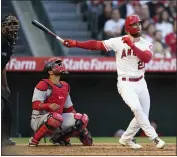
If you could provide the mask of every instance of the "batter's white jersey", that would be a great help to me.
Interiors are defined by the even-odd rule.
[[[136,77],[140,77],[142,74],[144,77],[145,69],[145,63],[140,60],[129,46],[125,43],[123,43],[122,39],[123,35],[122,37],[118,37],[107,39],[109,40],[104,40],[103,43],[105,47],[107,50],[108,51],[112,50],[115,51],[116,61],[118,77],[121,76]],[[135,42],[135,46],[136,46],[141,50],[150,50],[152,53],[151,48],[152,50],[152,43],[151,43],[143,38],[141,36],[139,40],[140,41]]]

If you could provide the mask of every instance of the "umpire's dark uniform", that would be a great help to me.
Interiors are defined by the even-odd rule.
[[[1,82],[1,102],[2,120],[2,144],[6,139],[6,143],[9,139],[10,137],[11,125],[12,117],[11,119],[10,105],[11,103],[9,99],[9,96]],[[13,53],[13,49],[10,43],[6,40],[4,36],[1,36],[1,72],[3,71],[6,65],[10,59],[10,58]],[[11,141],[8,141],[9,142]]]
[[[1,29],[2,30],[1,33],[1,73],[3,77],[3,71],[6,67],[6,66],[10,59],[14,51],[14,47],[16,39],[17,39],[19,27],[18,21],[15,16],[7,15],[2,22]],[[15,145],[15,141],[14,143],[10,138],[11,126],[12,119],[10,109],[11,103],[9,99],[9,94],[3,84],[1,82],[1,111],[2,115],[1,119],[2,129],[1,133],[2,135],[2,146],[9,145]]]

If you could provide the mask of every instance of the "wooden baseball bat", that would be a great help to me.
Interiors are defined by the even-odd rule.
[[[58,36],[46,27],[42,24],[39,22],[35,20],[34,21],[33,19],[32,24],[46,33],[47,33],[53,36],[58,40],[63,43],[65,41],[60,37]]]

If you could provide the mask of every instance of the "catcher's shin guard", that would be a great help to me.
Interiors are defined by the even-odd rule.
[[[43,137],[52,133],[59,127],[60,127],[63,121],[62,116],[60,114],[56,113],[50,113],[47,118],[44,122],[38,129],[34,134],[32,138],[31,138],[29,142],[29,146],[33,146],[33,145],[37,146],[39,143],[39,142]]]
[[[57,133],[52,136],[50,140],[53,143],[60,143],[62,140],[62,142],[66,140],[66,139],[70,139],[71,137],[75,137],[75,136],[79,137],[80,141],[85,145],[89,146],[93,144],[93,141],[91,135],[86,128],[86,127],[88,123],[88,116],[85,114],[76,113],[74,116],[75,120],[76,118],[75,126],[70,128],[65,131],[61,133]]]

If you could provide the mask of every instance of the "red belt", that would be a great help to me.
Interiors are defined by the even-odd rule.
[[[124,77],[123,76],[122,81],[125,81],[136,82],[142,79],[144,77],[142,76],[141,76],[137,78],[128,78]]]

